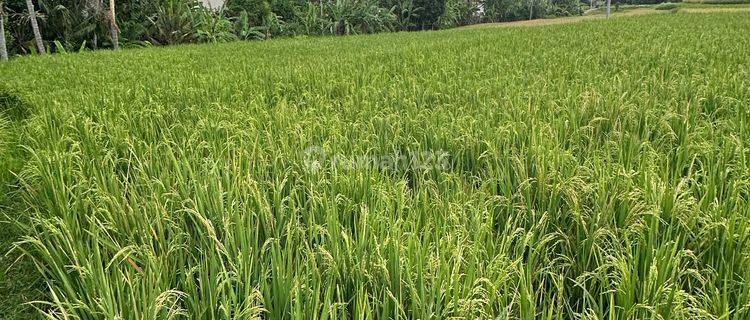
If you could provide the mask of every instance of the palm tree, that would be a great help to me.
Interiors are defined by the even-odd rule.
[[[0,0],[0,60],[8,60],[8,55],[7,51],[5,35],[4,22],[4,9],[3,11],[4,2]]]
[[[37,21],[36,12],[33,5],[32,0],[26,0],[27,8],[29,13],[29,17],[34,35],[37,48],[39,54],[45,54],[45,49],[43,44],[41,35]]]
[[[611,9],[610,11],[611,5],[611,0],[607,0],[606,3],[606,17],[608,18],[610,17]]]
[[[109,22],[110,26],[109,26],[111,38],[112,43],[114,50],[119,50],[119,28],[116,23],[115,6],[115,0],[109,0]]]
[[[532,20],[533,18],[533,4],[534,6],[533,0],[529,0],[529,20]]]

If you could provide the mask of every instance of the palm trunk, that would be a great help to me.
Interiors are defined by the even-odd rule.
[[[34,35],[37,48],[38,52],[43,55],[46,52],[43,43],[41,35],[37,21],[36,12],[33,5],[32,0],[26,0],[27,8],[29,13],[29,17]]]
[[[606,17],[608,18],[610,17],[611,9],[610,11],[611,5],[611,0],[607,0],[606,3]]]
[[[110,31],[111,39],[114,50],[119,50],[119,28],[116,23],[115,4],[115,0],[109,0],[109,13]]]
[[[529,9],[530,11],[529,16],[529,20],[532,20],[533,18],[533,0],[529,0]]]
[[[5,5],[1,2],[0,3],[0,60],[4,60],[2,61],[8,60],[8,55],[7,51],[5,34],[4,23],[4,14],[3,7],[1,6]]]

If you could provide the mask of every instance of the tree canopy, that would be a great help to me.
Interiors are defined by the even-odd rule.
[[[524,19],[556,15],[580,14],[578,0],[557,0],[549,1],[529,0],[277,0],[228,0],[222,8],[209,9],[198,0],[116,0],[116,24],[111,25],[107,9],[109,5],[107,0],[34,0],[45,51],[56,52],[113,47],[111,27],[116,26],[119,31],[119,42],[127,47],[258,39],[302,35],[339,35],[446,28],[480,22],[491,22]],[[24,0],[6,0],[4,5],[6,14],[6,40],[11,55],[34,53],[34,37],[28,22],[29,13]],[[535,13],[529,16],[530,2]]]

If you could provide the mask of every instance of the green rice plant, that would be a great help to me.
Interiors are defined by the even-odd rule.
[[[10,254],[26,256],[45,283],[46,295],[32,303],[45,318],[116,319],[385,319],[503,318],[507,319],[750,319],[750,150],[745,146],[750,136],[750,52],[748,13],[654,15],[531,28],[495,28],[328,38],[282,39],[256,43],[229,43],[21,58],[0,66],[5,84],[28,106],[29,116],[16,124],[24,155],[4,157],[16,159],[17,206],[6,214],[29,216],[14,223],[22,231]],[[685,24],[702,32],[684,32]]]
[[[750,3],[746,0],[683,0],[684,3],[695,4],[721,5],[739,4],[743,4]]]

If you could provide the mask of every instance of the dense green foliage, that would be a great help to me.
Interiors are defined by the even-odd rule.
[[[440,17],[444,14],[445,10],[445,4],[446,0],[414,0],[414,6],[421,9],[417,15],[416,24],[419,29],[433,29],[439,27],[439,21]]]
[[[528,0],[329,0],[318,1],[300,0],[228,0],[223,8],[208,9],[198,0],[116,0],[117,22],[121,33],[119,41],[129,47],[204,42],[225,42],[235,40],[264,39],[272,37],[303,35],[336,35],[447,28],[483,21],[502,21],[561,15],[580,14],[576,0],[535,1],[531,6],[535,12],[533,16],[528,14],[530,6]],[[44,43],[48,51],[62,52],[111,47],[106,0],[34,0],[39,14],[39,22]],[[4,0],[8,15],[8,44],[11,54],[28,54],[36,51],[30,26],[25,0]],[[480,4],[494,9],[485,15],[479,11]]]
[[[21,118],[7,111],[2,127],[15,123],[26,151],[16,183],[17,209],[9,215],[30,215],[29,223],[18,222],[25,235],[14,252],[28,252],[48,284],[47,304],[36,305],[53,317],[89,319],[211,319],[410,318],[681,319],[749,319],[750,294],[750,114],[750,17],[747,13],[692,15],[679,13],[535,28],[463,30],[337,38],[284,39],[261,43],[239,43],[22,58],[0,66],[8,97],[23,102],[30,115]],[[330,157],[309,162],[311,146],[329,155],[372,156],[442,151],[448,155],[446,166],[336,165]]]
[[[681,2],[685,0],[618,0],[613,0],[612,3],[620,3],[636,5],[643,5],[658,4],[666,2]]]

